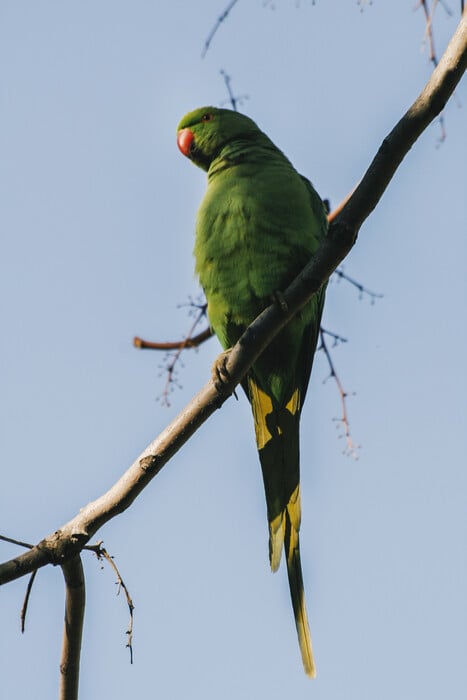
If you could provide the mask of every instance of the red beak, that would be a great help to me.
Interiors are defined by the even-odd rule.
[[[194,134],[189,128],[185,128],[180,130],[177,135],[177,144],[182,154],[188,157],[190,153],[190,149],[194,138]]]

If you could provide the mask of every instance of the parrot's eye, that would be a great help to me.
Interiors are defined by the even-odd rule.
[[[212,121],[214,119],[214,115],[211,113],[206,113],[201,117],[201,121],[204,122]]]

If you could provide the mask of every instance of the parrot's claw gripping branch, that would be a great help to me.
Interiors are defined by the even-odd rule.
[[[231,350],[231,348],[221,353],[214,362],[211,371],[211,375],[213,383],[218,393],[223,396],[235,394],[235,384],[227,368],[227,364]]]

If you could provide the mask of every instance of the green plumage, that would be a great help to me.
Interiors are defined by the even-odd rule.
[[[196,270],[207,299],[210,324],[225,350],[233,346],[245,329],[274,298],[276,293],[285,289],[315,253],[327,231],[327,220],[323,203],[309,182],[294,169],[291,163],[250,118],[230,110],[205,107],[187,114],[178,125],[178,142],[181,151],[208,173],[208,187],[197,216],[195,250]],[[257,443],[262,469],[269,523],[270,560],[273,571],[278,568],[284,544],[292,601],[304,666],[307,673],[314,677],[315,671],[305,607],[298,538],[300,523],[299,458],[299,421],[317,342],[324,297],[323,288],[279,334],[253,365],[243,385],[253,410]]]

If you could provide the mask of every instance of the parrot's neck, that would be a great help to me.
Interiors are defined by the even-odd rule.
[[[291,164],[281,151],[274,145],[266,135],[261,132],[255,134],[255,140],[244,138],[237,138],[225,144],[219,153],[212,161],[209,167],[208,174],[208,182],[217,175],[222,172],[233,167],[244,165],[262,167],[266,163],[270,164],[271,161],[278,160],[284,163]]]

